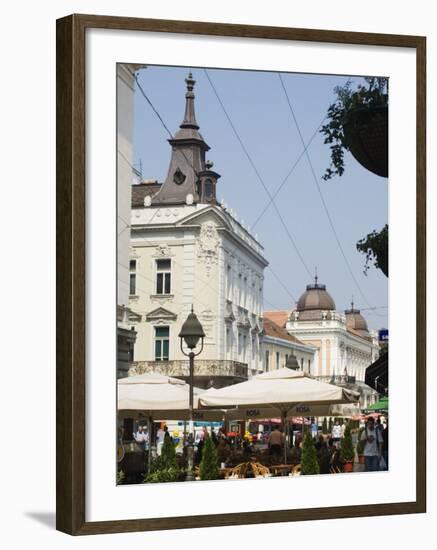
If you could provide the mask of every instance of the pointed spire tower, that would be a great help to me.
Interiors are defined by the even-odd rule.
[[[195,83],[191,71],[185,80],[186,86],[184,118],[178,131],[173,138],[168,140],[172,148],[172,153],[167,176],[160,190],[152,199],[152,205],[206,203],[216,203],[216,184],[221,175],[211,170],[213,164],[205,160],[205,154],[210,149],[200,133],[196,119],[194,102],[195,96],[193,91]]]

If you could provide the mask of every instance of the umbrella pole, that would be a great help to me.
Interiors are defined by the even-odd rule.
[[[150,474],[151,465],[152,445],[153,438],[152,435],[152,426],[153,426],[152,422],[152,418],[149,414],[148,419],[148,437],[149,441],[148,448],[148,474]]]

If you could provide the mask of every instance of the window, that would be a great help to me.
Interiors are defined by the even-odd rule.
[[[157,260],[156,289],[156,294],[171,294],[171,261],[168,259],[164,260]]]
[[[136,274],[134,273],[130,273],[129,286],[129,291],[130,295],[135,295],[136,293]]]
[[[155,361],[169,361],[169,326],[165,327],[155,327]]]
[[[130,270],[129,279],[129,294],[131,295],[135,295],[136,293],[136,260],[130,260],[129,265],[129,272]]]
[[[280,357],[280,353],[278,352],[276,352],[276,368],[279,369]]]
[[[268,372],[269,370],[269,350],[266,350],[265,353],[265,372]]]
[[[311,373],[311,362],[309,358],[308,361],[308,373]]]
[[[303,372],[304,366],[304,358],[301,358],[301,369]]]
[[[243,335],[243,348],[242,352],[243,358],[243,362],[245,362],[246,358],[247,340],[247,336],[245,335]]]
[[[213,183],[211,179],[207,179],[204,184],[204,190],[205,198],[209,198],[208,199],[213,197],[213,191],[214,191],[213,187]]]

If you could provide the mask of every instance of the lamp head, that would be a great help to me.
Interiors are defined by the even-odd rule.
[[[192,308],[192,310],[183,324],[180,331],[179,336],[182,340],[183,339],[187,347],[191,350],[195,348],[201,338],[203,339],[205,335],[203,328]]]

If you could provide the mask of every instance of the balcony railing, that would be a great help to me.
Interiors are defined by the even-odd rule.
[[[213,360],[195,359],[194,373],[195,377],[229,377],[235,379],[247,380],[248,376],[248,364],[230,360]],[[189,360],[171,360],[169,361],[135,361],[130,364],[129,372],[129,376],[143,374],[147,372],[153,372],[168,376],[181,377],[189,377]]]

